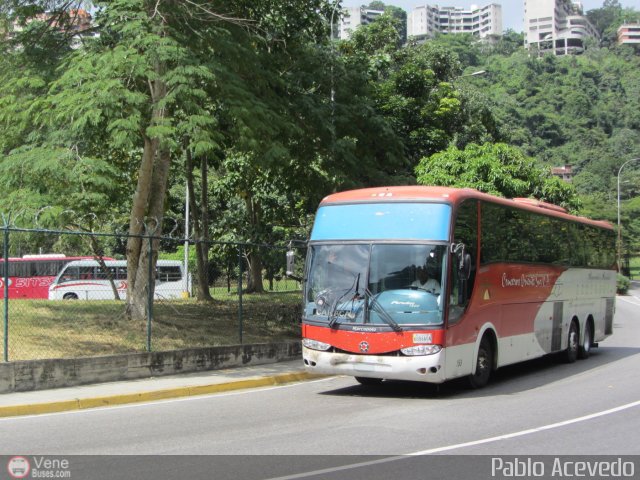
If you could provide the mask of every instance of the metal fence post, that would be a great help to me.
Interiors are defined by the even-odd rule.
[[[147,289],[148,289],[147,322],[147,351],[152,352],[152,332],[153,310],[154,290],[152,281],[153,281],[152,244],[152,239],[151,234],[148,238],[148,284]]]
[[[242,294],[243,272],[243,248],[242,244],[238,244],[238,262],[239,267],[238,284],[238,295],[239,301],[238,314],[239,318],[238,322],[239,334],[239,343],[242,344],[243,342],[243,298]]]
[[[3,349],[3,358],[4,362],[8,362],[8,346],[9,324],[9,231],[7,222],[5,220],[3,227],[3,247],[4,269],[3,274],[4,294],[3,317],[4,322]]]

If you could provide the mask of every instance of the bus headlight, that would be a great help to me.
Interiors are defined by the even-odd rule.
[[[430,355],[438,353],[443,349],[440,345],[416,345],[418,346],[407,347],[400,350],[404,355],[411,356]]]
[[[331,348],[331,345],[323,342],[306,338],[303,338],[302,341],[303,346],[315,350],[325,351]]]

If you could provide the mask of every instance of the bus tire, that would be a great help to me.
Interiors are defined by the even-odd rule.
[[[493,363],[493,348],[491,343],[487,336],[484,336],[481,341],[477,355],[475,373],[471,374],[468,378],[470,386],[475,389],[485,387],[489,381],[491,375]]]
[[[74,293],[67,293],[63,295],[63,300],[78,300],[78,295]]]
[[[579,336],[578,323],[574,318],[571,322],[568,333],[567,340],[567,348],[564,355],[566,363],[573,363],[577,360],[579,351]]]
[[[369,386],[374,386],[379,385],[382,383],[383,379],[379,378],[359,377],[355,376],[355,380],[362,385]]]
[[[578,354],[578,358],[585,359],[589,358],[593,342],[593,328],[591,322],[588,320],[585,325],[585,329],[583,341],[579,348]]]

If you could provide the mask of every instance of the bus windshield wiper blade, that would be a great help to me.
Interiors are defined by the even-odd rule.
[[[371,308],[377,312],[380,316],[384,322],[391,326],[392,329],[397,332],[403,330],[400,326],[383,307],[379,304],[375,295],[367,288],[365,288],[365,295],[369,296],[371,300],[370,303]]]
[[[338,322],[338,308],[342,300],[355,288],[355,295],[358,296],[358,289],[360,277],[360,273],[358,273],[352,285],[340,296],[334,302],[328,318],[329,318],[328,327],[333,328]],[[352,311],[353,309],[353,303],[352,305]]]

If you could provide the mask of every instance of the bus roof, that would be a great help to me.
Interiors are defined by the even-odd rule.
[[[97,266],[100,264],[95,260],[77,260],[71,261],[66,264],[65,268],[72,266]],[[157,260],[157,265],[162,266],[182,266],[182,262],[178,260]],[[105,260],[105,266],[127,266],[127,261],[125,260]]]
[[[546,215],[562,218],[571,221],[594,225],[602,228],[613,229],[612,224],[606,221],[594,220],[570,214],[562,207],[534,199],[524,198],[508,199],[488,194],[469,188],[459,188],[435,186],[384,186],[346,191],[332,194],[325,197],[320,204],[322,206],[336,204],[362,203],[399,202],[412,202],[419,201],[448,203],[454,205],[468,199],[477,199],[497,203],[515,208],[531,211]]]
[[[94,258],[91,256],[86,256],[74,255],[68,256],[64,254],[41,254],[36,255],[28,254],[21,257],[9,257],[8,260],[10,262],[37,262],[56,261],[60,260],[69,262],[77,260],[91,260]],[[113,257],[103,257],[105,261],[108,260],[113,260]],[[5,260],[1,257],[0,257],[0,262]]]

